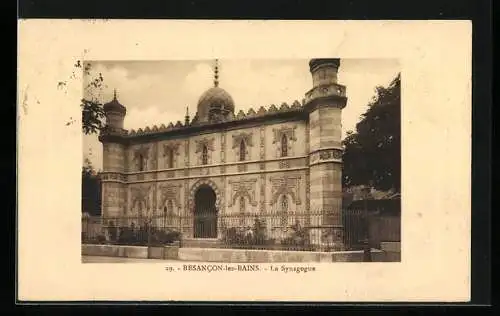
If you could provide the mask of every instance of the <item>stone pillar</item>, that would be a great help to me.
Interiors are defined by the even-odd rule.
[[[337,250],[344,250],[343,235],[342,210],[342,158],[341,135],[341,112],[347,102],[345,87],[337,83],[337,75],[340,64],[340,59],[312,59],[309,64],[313,80],[313,88],[306,95],[304,107],[309,114],[309,157],[310,179],[310,210],[314,217],[311,224],[317,227],[317,231],[311,237],[315,240],[321,240],[321,244]]]

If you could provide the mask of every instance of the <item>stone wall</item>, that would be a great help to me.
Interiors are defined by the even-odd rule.
[[[266,263],[307,262],[311,263],[344,262],[363,262],[363,251],[316,252],[298,251],[247,250],[239,249],[225,249],[181,248],[174,246],[167,246],[162,249],[160,247],[150,248],[142,246],[97,245],[82,244],[82,256],[97,256],[120,257],[146,259],[147,258],[177,260],[186,262],[190,261],[195,262],[214,262],[237,263]],[[388,257],[383,251],[372,249],[371,252],[372,262],[377,262],[398,261]]]

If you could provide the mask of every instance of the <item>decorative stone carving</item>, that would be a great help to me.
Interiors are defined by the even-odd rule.
[[[160,206],[163,207],[165,206],[168,200],[172,200],[175,204],[177,207],[181,207],[180,191],[181,185],[180,185],[166,184],[168,185],[164,185],[160,186],[161,198],[160,202]]]
[[[313,164],[321,161],[330,160],[340,160],[342,159],[343,151],[340,149],[324,149],[326,150],[321,150],[314,153],[310,155],[310,164]]]
[[[233,181],[229,181],[232,188],[232,197],[229,202],[228,207],[234,205],[236,201],[239,197],[247,197],[250,202],[251,206],[257,206],[257,202],[255,196],[255,184],[257,181],[257,179],[245,179],[243,180]]]
[[[206,145],[207,151],[207,163],[211,165],[211,154],[214,150],[214,138],[212,137],[210,138],[204,138],[197,140],[195,140],[196,147],[195,152],[196,154],[200,153],[198,156],[198,164],[203,164],[203,149]]]
[[[260,160],[263,161],[265,160],[265,128],[266,127],[262,126],[260,128]],[[263,170],[265,169],[265,163],[260,163],[260,169]]]
[[[282,169],[286,169],[290,167],[290,162],[287,160],[283,160],[279,161],[279,168]]]
[[[196,148],[195,153],[199,153],[202,152],[204,146],[206,146],[209,151],[213,151],[214,149],[214,138],[212,137],[210,138],[204,138],[197,140],[195,140],[196,146]]]
[[[136,166],[136,170],[137,170],[141,169],[139,167],[141,163],[140,159],[142,158],[143,159],[142,163],[144,167],[144,170],[148,170],[147,165],[149,159],[150,147],[151,146],[147,146],[143,145],[136,149],[134,152],[133,160],[135,161]]]
[[[253,147],[253,143],[252,138],[253,134],[251,132],[245,133],[247,132],[241,132],[241,133],[233,135],[232,136],[233,142],[232,149],[239,148],[241,141],[245,141],[244,142],[247,147]]]
[[[283,126],[279,128],[274,128],[273,131],[274,138],[273,139],[273,144],[278,143],[280,142],[283,135],[286,135],[288,140],[292,141],[296,141],[297,139],[295,136],[295,131],[297,127],[297,125],[292,125],[294,126]]]
[[[189,157],[190,146],[189,145],[189,139],[186,139],[184,142],[184,149],[185,159],[184,163],[185,167],[184,172],[184,176],[189,176],[189,170],[188,168],[190,164]]]
[[[265,177],[266,177],[264,173],[260,174],[260,212],[262,215],[265,211]]]
[[[170,162],[167,160],[170,159],[170,151],[172,151],[172,157],[173,159],[172,163],[172,167],[175,167],[176,160],[177,162],[176,156],[179,156],[180,154],[179,150],[180,144],[179,142],[170,142],[163,145],[163,155],[166,159],[166,164],[168,167]]]
[[[306,197],[305,208],[306,212],[309,213],[310,211],[310,172],[308,171],[305,176],[305,199]],[[305,136],[306,150],[309,150],[310,146],[310,128],[309,124],[306,124],[305,131]],[[311,222],[310,216],[306,216],[306,225],[310,226],[310,220]]]
[[[292,143],[292,142],[297,141],[297,139],[295,135],[295,131],[297,127],[297,125],[292,125],[294,126],[283,126],[279,128],[274,128],[273,131],[273,144],[278,144],[276,150],[276,157],[280,157],[281,155],[281,140],[284,135],[286,136],[288,143],[287,141],[288,146],[287,150],[290,154],[291,153],[293,148]]]
[[[271,177],[269,178],[272,185],[271,193],[271,199],[270,204],[273,205],[276,203],[278,198],[283,194],[288,194],[292,197],[293,201],[296,205],[301,205],[300,192],[300,181],[301,177],[298,175],[286,175],[283,177]]]
[[[179,151],[180,143],[178,142],[170,142],[163,145],[163,156],[167,156],[168,155],[170,150],[172,150],[175,155],[180,155]]]
[[[149,196],[151,188],[151,185],[142,185],[144,186],[131,187],[131,195],[132,203],[131,207],[133,210],[136,206],[139,207],[139,211],[146,212],[150,207],[150,200]],[[138,215],[146,215],[144,214],[138,213],[140,214]]]
[[[221,133],[221,163],[224,164],[226,160],[226,133],[227,132],[223,131]],[[223,166],[220,166],[220,172],[221,174],[225,173],[225,165],[221,165]]]

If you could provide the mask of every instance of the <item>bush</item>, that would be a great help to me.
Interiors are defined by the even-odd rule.
[[[181,233],[177,231],[173,230],[161,231],[163,230],[156,230],[151,232],[151,243],[156,244],[170,244],[176,241],[180,241],[181,237]]]
[[[120,230],[120,233],[118,239],[118,243],[128,245],[148,245],[148,243],[155,244],[169,244],[175,241],[179,241],[181,237],[180,232],[172,230],[165,231],[152,228],[148,231],[148,227],[142,227],[135,229],[132,227],[125,227]]]
[[[282,245],[293,246],[300,246],[302,247],[308,244],[309,244],[309,237],[307,229],[301,227],[299,223],[297,222],[291,227],[292,231],[292,233],[290,237],[284,238],[281,242]]]
[[[240,228],[232,227],[223,229],[223,240],[225,244],[230,245],[248,245],[250,246],[267,245],[274,243],[274,241],[267,238],[265,222],[259,218],[255,218],[253,227],[249,229]]]
[[[127,244],[134,244],[137,242],[137,238],[134,230],[132,229],[134,228],[127,227],[123,227],[125,228],[121,228],[120,231],[118,238],[118,242],[120,243]]]
[[[102,244],[106,242],[106,238],[103,234],[99,234],[96,238],[97,243]]]

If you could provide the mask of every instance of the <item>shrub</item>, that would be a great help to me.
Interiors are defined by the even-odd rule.
[[[235,246],[239,246],[248,245],[250,246],[267,245],[274,243],[274,240],[269,240],[267,237],[265,221],[255,218],[254,223],[252,227],[248,229],[233,227],[227,228],[223,228],[223,240],[225,244]]]
[[[155,230],[151,232],[151,243],[156,244],[170,244],[176,241],[180,241],[181,237],[181,233],[177,231],[173,230],[169,230],[165,231],[161,230]]]
[[[120,232],[118,238],[118,242],[124,244],[135,244],[137,241],[137,239],[134,231],[133,228],[128,227],[124,227],[120,229]]]
[[[301,247],[306,245],[309,244],[309,237],[307,229],[301,227],[299,222],[296,222],[295,224],[291,226],[292,232],[292,234],[288,237],[283,239],[281,242],[282,245],[293,246],[301,246]]]
[[[96,238],[97,243],[102,244],[106,242],[106,238],[103,234],[99,234]]]

